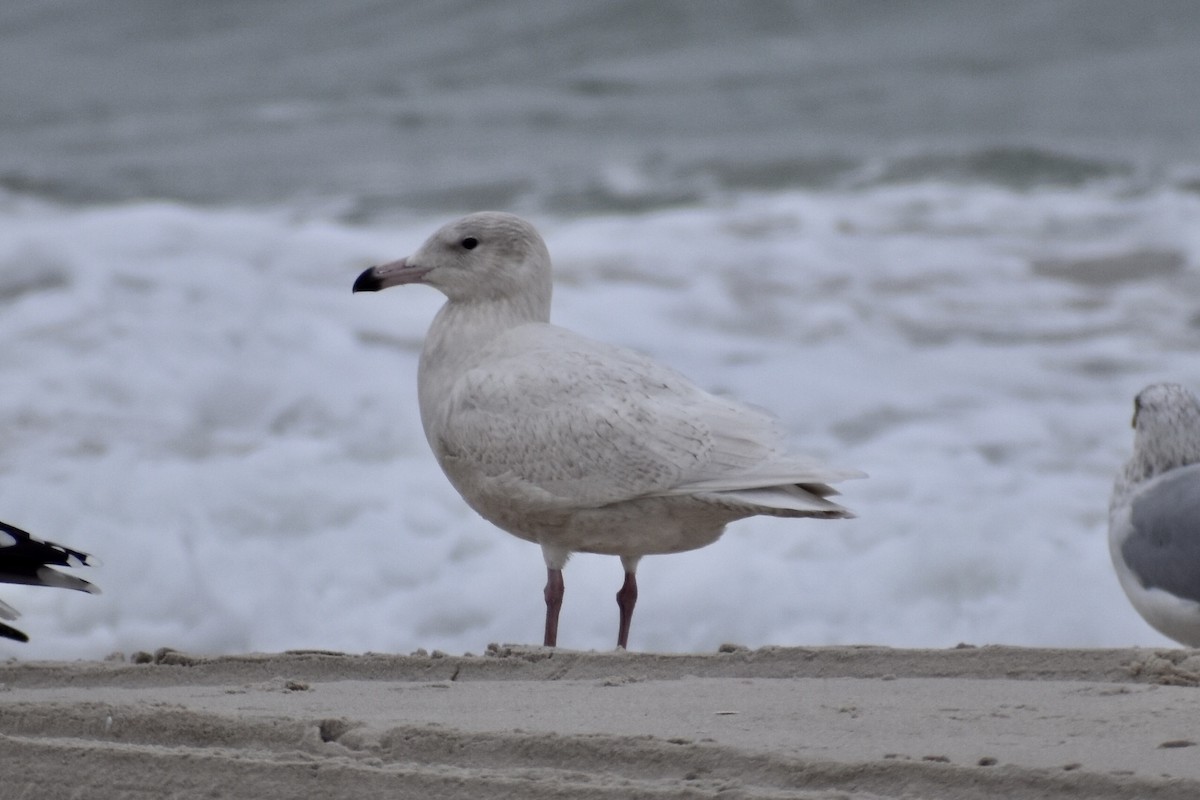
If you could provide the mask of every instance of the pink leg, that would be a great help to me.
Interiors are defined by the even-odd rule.
[[[626,571],[623,585],[616,595],[616,599],[620,610],[620,620],[617,646],[622,649],[627,649],[630,625],[638,593],[635,572]]]
[[[547,568],[548,580],[544,590],[544,595],[547,609],[546,616],[544,645],[550,647],[556,647],[559,615],[564,594],[564,583],[561,569]]]

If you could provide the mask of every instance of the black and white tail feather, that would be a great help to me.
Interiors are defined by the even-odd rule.
[[[88,554],[51,542],[39,540],[21,529],[0,521],[0,582],[7,583],[66,588],[96,594],[101,591],[89,582],[54,569],[54,566],[70,567],[93,566],[98,562]],[[0,637],[26,642],[29,638],[24,632],[0,622]],[[15,620],[20,614],[13,608],[0,600],[0,619]]]

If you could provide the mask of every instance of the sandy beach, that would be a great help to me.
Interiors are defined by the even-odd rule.
[[[746,649],[730,645],[705,656],[571,651],[493,644],[479,654],[350,655],[313,651],[206,658],[166,650],[100,662],[6,662],[0,670],[0,798],[283,797],[315,796],[476,798],[625,797],[822,798],[1194,798],[1200,795],[1200,653],[1183,650],[1085,650],[964,647],[943,651],[856,647]]]

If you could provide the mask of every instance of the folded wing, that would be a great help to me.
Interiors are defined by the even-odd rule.
[[[445,454],[472,464],[485,479],[492,479],[540,507],[595,507],[646,496],[740,494],[741,499],[817,511],[845,510],[823,498],[836,493],[826,483],[861,476],[858,471],[829,468],[812,459],[786,454],[780,445],[782,435],[774,419],[759,410],[704,392],[678,373],[628,350],[595,342],[551,325],[528,325],[506,335],[481,362],[486,365],[466,372],[453,388],[437,436]]]

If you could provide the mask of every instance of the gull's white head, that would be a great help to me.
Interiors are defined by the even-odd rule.
[[[481,212],[472,214],[445,225],[428,238],[418,250],[406,258],[370,268],[359,275],[352,291],[377,291],[391,286],[412,283],[427,284],[442,291],[453,303],[484,303],[494,301],[506,301],[529,305],[548,320],[552,281],[550,258],[544,242],[532,224],[514,215],[500,212]]]
[[[1200,403],[1192,392],[1182,385],[1170,383],[1161,383],[1148,386],[1135,397],[1133,423],[1135,434],[1133,463],[1137,464],[1138,479],[1146,479],[1166,471],[1200,461]]]

